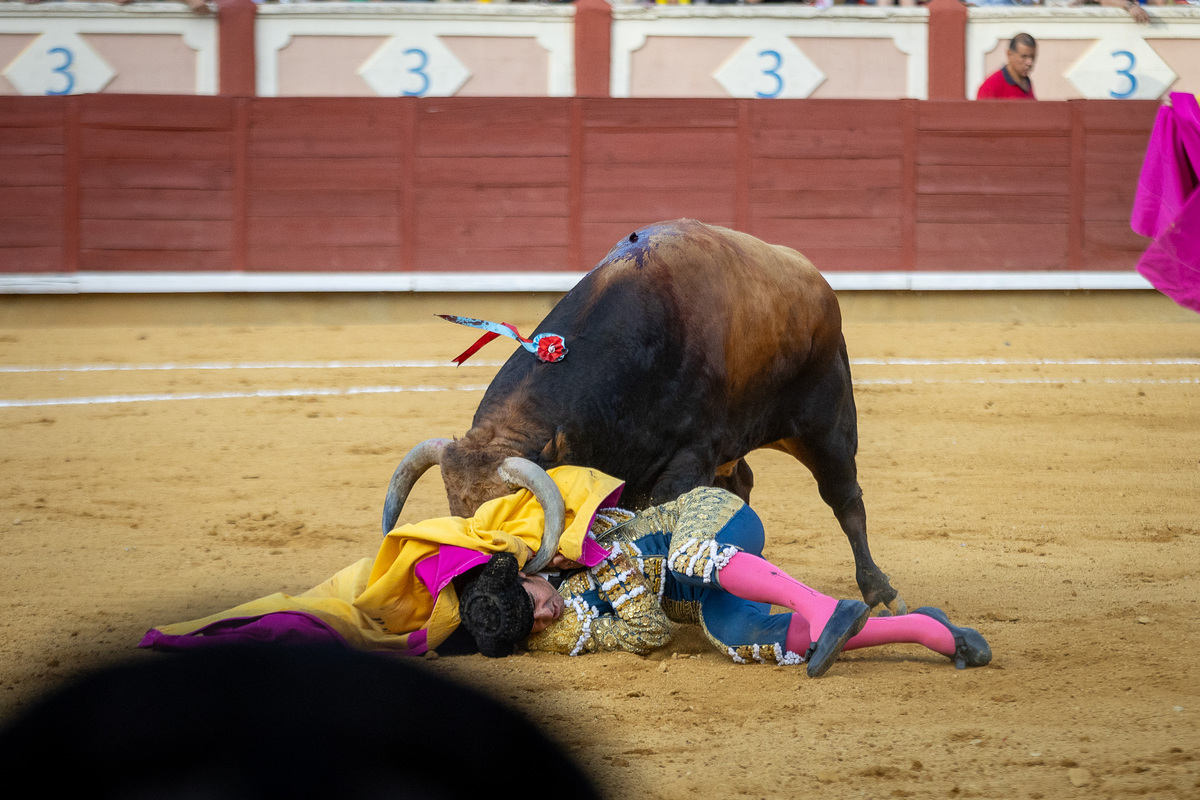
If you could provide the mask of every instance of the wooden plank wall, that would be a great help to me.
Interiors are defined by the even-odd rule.
[[[582,136],[582,232],[583,256],[596,262],[620,239],[649,222],[686,217],[725,226],[735,226],[739,178],[738,159],[738,101],[718,100],[699,103],[674,100],[655,101],[621,99],[586,102],[583,107]]]
[[[1132,232],[1129,226],[1130,214],[1148,138],[1159,106],[1151,102],[1142,103],[1128,113],[1115,101],[1079,104],[1074,109],[1079,122],[1075,130],[1082,130],[1082,145],[1077,141],[1074,149],[1080,152],[1082,164],[1077,164],[1075,180],[1082,184],[1082,190],[1072,192],[1073,200],[1078,204],[1080,264],[1089,269],[1106,270],[1125,269],[1137,260],[1148,244],[1148,240]]]
[[[414,104],[414,164],[412,170],[413,224],[415,246],[412,267],[452,271],[501,270],[567,270],[579,268],[571,258],[570,203],[572,148],[572,100],[472,99],[468,100],[438,100]]]
[[[869,101],[829,100],[821,101],[786,101],[752,106],[749,176],[749,231],[766,240],[788,244],[801,250],[820,268],[830,270],[872,271],[912,269],[912,120],[916,101],[873,102]]]
[[[96,95],[66,106],[68,122],[78,115],[78,133],[67,137],[79,143],[67,151],[68,175],[65,190],[78,191],[79,271],[205,271],[230,269],[235,216],[233,101],[222,98],[127,95],[118,102],[104,102]],[[71,163],[72,151],[79,153],[77,167]]]
[[[85,94],[66,98],[0,97],[0,272],[70,272],[75,270],[442,271],[586,270],[632,229],[659,220],[686,216],[741,229],[803,251],[823,270],[1130,270],[1146,243],[1127,228],[1133,194],[1157,103],[1105,101],[1006,103],[829,100],[783,101],[544,98],[510,99],[246,98]]]
[[[917,270],[979,269],[983,270],[1060,269],[1069,265],[1072,142],[1071,111],[1068,103],[1030,103],[1020,109],[1009,103],[944,102],[928,104],[919,110],[917,133]]]
[[[68,259],[67,250],[77,250],[67,240],[65,221],[69,215],[75,221],[78,216],[78,195],[68,198],[66,192],[67,106],[60,102],[44,103],[41,98],[5,98],[0,105],[0,220],[0,271],[43,272],[73,270],[76,265]]]
[[[1158,104],[1105,101],[1014,104],[960,102],[920,103],[917,124],[917,270],[1130,269],[1148,242],[1130,231],[1129,221],[1138,175]]]
[[[240,101],[246,104],[246,210],[245,269],[261,271],[380,271],[399,269],[404,244],[401,193],[405,179],[401,145],[404,138],[402,106],[355,98],[305,99],[275,98]]]

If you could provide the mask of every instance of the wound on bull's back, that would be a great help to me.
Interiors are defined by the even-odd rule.
[[[620,241],[610,252],[605,260],[610,263],[618,260],[629,259],[633,260],[636,267],[640,269],[644,267],[644,261],[650,249],[650,240],[649,229],[643,229],[632,233]]]

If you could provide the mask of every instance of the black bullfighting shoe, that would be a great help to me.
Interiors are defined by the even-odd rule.
[[[955,654],[951,657],[957,669],[964,669],[968,667],[983,666],[990,662],[992,655],[989,645],[981,634],[973,628],[956,626],[951,623],[943,610],[935,607],[919,607],[911,613],[927,616],[943,624],[953,634],[955,645]]]
[[[835,609],[816,642],[812,643],[806,655],[807,673],[810,678],[821,677],[837,659],[846,643],[851,638],[863,628],[870,614],[870,607],[864,602],[850,599],[838,600]]]

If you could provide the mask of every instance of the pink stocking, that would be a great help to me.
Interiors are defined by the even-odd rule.
[[[955,645],[953,634],[938,621],[920,614],[910,614],[905,616],[873,618],[868,619],[862,631],[847,642],[842,650],[851,650],[887,644],[909,643],[922,645],[943,655],[954,657]],[[789,651],[802,654],[817,637],[812,635],[808,624],[800,614],[793,614],[786,637],[786,646]]]
[[[895,617],[875,617],[868,619],[862,631],[853,637],[845,644],[844,651],[885,644],[902,643],[920,644],[938,653],[952,657],[956,654],[953,633],[936,620],[921,614],[908,614]]]
[[[740,598],[786,607],[796,612],[789,629],[787,646],[792,649],[793,629],[797,637],[803,635],[798,626],[804,625],[813,638],[804,641],[802,649],[792,651],[803,653],[811,642],[817,638],[835,609],[837,602],[834,598],[824,595],[796,580],[781,569],[760,557],[743,552],[737,552],[719,572],[718,580],[722,589]]]
[[[788,651],[800,655],[804,655],[814,640],[810,633],[808,622],[798,613],[793,613],[787,631],[785,645]]]
[[[788,650],[802,654],[820,634],[836,606],[836,599],[822,594],[798,581],[778,567],[759,557],[740,551],[720,571],[718,577],[721,588],[740,598],[786,607],[795,612],[789,625],[786,644]],[[862,631],[849,640],[844,649],[849,650],[885,644],[908,643],[920,644],[941,654],[953,657],[955,650],[953,634],[937,620],[917,613],[894,617],[873,617],[868,620]]]

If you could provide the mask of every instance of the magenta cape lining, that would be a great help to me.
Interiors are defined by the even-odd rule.
[[[212,623],[187,635],[169,635],[152,628],[145,635],[137,647],[174,650],[183,650],[213,645],[218,637],[221,642],[243,644],[269,642],[284,644],[311,644],[334,643],[350,646],[343,636],[316,616],[301,611],[281,611],[263,615],[231,618]]]
[[[1197,189],[1197,174],[1200,170],[1200,109],[1195,96],[1184,93],[1171,93],[1171,104],[1159,108],[1140,176],[1131,219],[1131,228],[1137,233],[1154,239],[1138,262],[1137,269],[1154,287],[1183,307],[1200,312],[1200,193]]]

